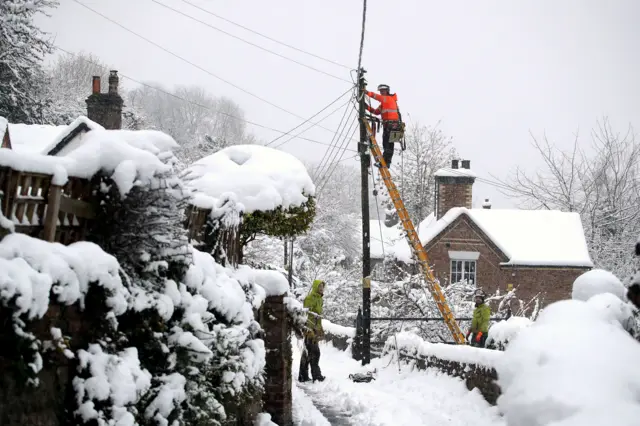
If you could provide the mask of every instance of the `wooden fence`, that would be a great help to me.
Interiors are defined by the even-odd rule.
[[[87,231],[91,222],[95,217],[95,207],[92,201],[92,185],[90,180],[73,177],[69,177],[66,185],[60,186],[52,184],[52,175],[30,172],[18,171],[5,167],[0,167],[0,207],[4,216],[13,222],[16,232],[22,233],[51,242],[59,242],[63,244],[68,244],[85,239]]]
[[[202,209],[189,204],[186,210],[186,226],[190,242],[195,246],[201,246],[203,251],[213,252],[217,260],[235,266],[242,262],[242,245],[240,239],[240,229],[214,229],[208,219],[211,213],[211,209]]]
[[[74,177],[69,177],[65,185],[61,186],[52,184],[52,176],[34,172],[17,171],[7,167],[0,167],[0,210],[4,216],[13,222],[16,232],[22,233],[51,242],[58,242],[66,245],[87,239],[87,233],[96,215],[96,208],[93,185],[91,180]],[[206,251],[216,251],[219,259],[229,264],[236,265],[242,261],[242,250],[239,229],[222,229],[214,230],[208,220],[211,211],[189,205],[186,212],[187,220],[185,224],[190,242]]]

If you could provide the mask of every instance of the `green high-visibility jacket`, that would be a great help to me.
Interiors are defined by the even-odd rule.
[[[489,323],[491,312],[491,308],[486,304],[484,303],[474,309],[471,327],[471,332],[476,334],[479,330],[484,334],[488,333]]]
[[[310,313],[308,314],[307,327],[315,334],[321,334],[323,330],[321,318],[323,311],[323,296],[317,291],[323,280],[314,280],[311,290],[304,300],[304,308],[308,308]]]

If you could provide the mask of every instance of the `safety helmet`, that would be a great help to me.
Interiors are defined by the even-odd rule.
[[[384,84],[379,84],[377,88],[379,92],[380,91],[385,90],[390,91],[390,87],[388,85]]]
[[[486,296],[484,292],[480,289],[477,289],[474,294],[474,297],[478,297],[482,299],[484,301]]]

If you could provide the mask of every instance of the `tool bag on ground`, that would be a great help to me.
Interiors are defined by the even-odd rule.
[[[373,381],[371,380],[375,380],[375,376],[376,370],[372,372],[370,371],[366,373],[361,373],[349,374],[349,379],[350,379],[354,382],[358,383],[365,382],[367,383]]]

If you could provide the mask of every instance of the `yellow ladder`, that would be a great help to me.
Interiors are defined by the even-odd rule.
[[[371,150],[376,161],[381,165],[380,172],[383,180],[387,188],[400,220],[406,232],[407,238],[412,248],[418,259],[421,269],[425,276],[427,288],[435,301],[440,312],[453,337],[454,341],[458,344],[466,344],[466,340],[456,321],[446,300],[439,284],[435,278],[429,264],[428,257],[420,241],[417,233],[396,187],[392,180],[390,172],[385,162],[370,125],[367,119],[363,118],[371,144]]]

